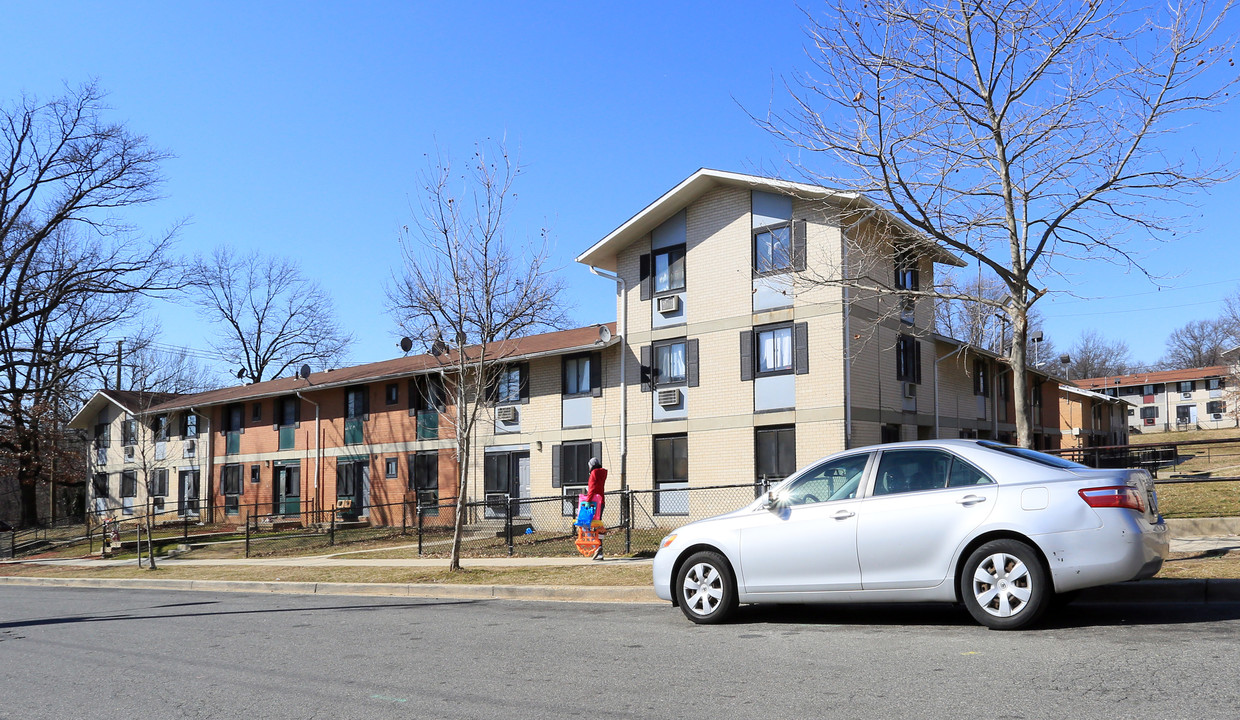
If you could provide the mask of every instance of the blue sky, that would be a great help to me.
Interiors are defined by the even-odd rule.
[[[179,240],[183,251],[207,250],[221,243],[293,256],[334,295],[339,313],[358,338],[351,359],[360,363],[399,355],[394,323],[384,312],[382,287],[398,259],[397,230],[407,223],[416,174],[436,145],[463,159],[478,139],[506,137],[526,165],[510,230],[532,237],[549,225],[580,324],[614,320],[613,288],[571,259],[700,166],[747,172],[787,172],[788,150],[755,125],[744,112],[783,102],[779,79],[806,68],[802,12],[791,2],[627,3],[247,3],[21,2],[6,3],[5,41],[0,44],[0,99],[7,101],[24,91],[46,97],[93,76],[108,90],[112,115],[177,157],[165,164],[165,199],[132,217],[152,232],[188,217]],[[1139,360],[1157,360],[1170,331],[1192,319],[1215,317],[1225,296],[1239,288],[1240,190],[1235,182],[1202,199],[1197,233],[1145,249],[1149,264],[1169,279],[1164,290],[1106,265],[1076,268],[1070,282],[1092,299],[1056,298],[1041,306],[1049,336],[1064,349],[1086,328],[1126,341]],[[1183,136],[1172,151],[1235,154],[1234,133],[1223,130],[1240,115],[1234,106]],[[165,342],[209,350],[210,328],[181,305],[159,307]]]

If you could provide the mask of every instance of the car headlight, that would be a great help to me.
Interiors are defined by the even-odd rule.
[[[677,536],[678,535],[673,533],[665,537],[661,542],[659,548],[661,549],[665,548],[674,542]]]

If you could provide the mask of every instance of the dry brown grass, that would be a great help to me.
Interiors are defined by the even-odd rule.
[[[1240,579],[1240,551],[1207,551],[1203,553],[1173,553],[1164,564],[1162,569],[1156,577],[1160,578],[1201,579]]]
[[[1229,517],[1240,515],[1240,482],[1195,482],[1191,483],[1161,484],[1156,487],[1160,511],[1166,518]]]
[[[250,566],[219,567],[205,566],[168,566],[152,571],[133,566],[100,568],[24,565],[0,566],[0,575],[11,576],[67,578],[116,578],[311,582],[386,583],[441,583],[487,585],[532,585],[649,586],[652,582],[650,565],[611,565],[602,564],[570,567],[467,568],[452,573],[445,568],[368,568],[322,567],[306,568]]]

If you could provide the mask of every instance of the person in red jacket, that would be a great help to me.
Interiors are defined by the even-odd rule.
[[[592,457],[588,462],[589,473],[587,490],[585,494],[587,501],[595,503],[595,513],[594,518],[601,523],[605,500],[604,495],[607,470],[601,466],[601,461],[596,457]],[[592,557],[596,560],[602,560],[603,554],[601,546]],[[601,535],[606,530],[600,530]]]

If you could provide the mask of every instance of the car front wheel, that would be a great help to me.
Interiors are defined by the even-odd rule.
[[[729,617],[737,606],[735,581],[730,567],[721,554],[711,551],[701,551],[690,556],[681,567],[676,578],[676,588],[678,604],[687,618],[695,623],[709,624],[722,622]]]
[[[975,550],[966,561],[961,578],[961,596],[967,609],[976,621],[990,629],[1009,630],[1019,629],[1034,623],[1046,609],[1049,601],[1049,584],[1046,571],[1037,553],[1025,543],[1014,540],[997,540],[985,544]]]

